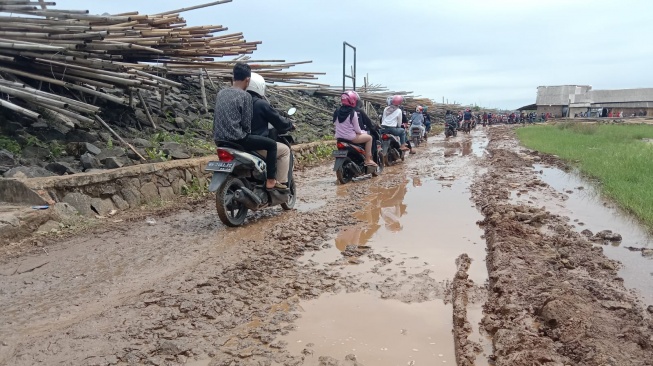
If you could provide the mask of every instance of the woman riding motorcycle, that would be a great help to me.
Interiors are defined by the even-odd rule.
[[[406,140],[406,133],[405,129],[401,127],[402,123],[402,119],[403,111],[399,108],[405,99],[399,94],[387,99],[388,104],[383,113],[381,127],[382,129],[380,133],[391,134],[400,138],[401,150],[406,151],[411,150],[407,147]]]
[[[423,113],[423,108],[422,106],[418,106],[415,111],[412,115],[410,121],[411,130],[414,127],[419,127],[421,131],[421,136],[424,136],[425,134],[424,118]]]
[[[341,106],[334,114],[335,135],[336,139],[341,139],[349,141],[356,144],[364,144],[365,148],[365,166],[377,166],[372,157],[372,148],[373,138],[361,130],[359,123],[359,114],[355,109],[360,96],[354,91],[347,91],[341,95]]]

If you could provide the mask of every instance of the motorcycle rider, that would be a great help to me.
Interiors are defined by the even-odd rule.
[[[355,109],[358,101],[360,99],[357,93],[353,91],[347,91],[341,95],[341,107],[334,113],[335,135],[336,139],[341,139],[349,141],[356,144],[364,144],[365,148],[365,166],[377,166],[372,157],[372,147],[373,137],[363,132],[360,127],[358,114]]]
[[[381,133],[390,134],[399,137],[402,151],[406,151],[410,150],[407,146],[406,141],[407,141],[405,129],[401,127],[402,125],[402,119],[403,111],[399,108],[404,100],[403,96],[396,95],[387,99],[388,103],[388,107],[385,108],[383,114],[382,113]]]
[[[277,168],[276,166],[277,146],[276,142],[268,138],[251,134],[251,124],[253,112],[253,104],[251,95],[245,91],[249,86],[251,79],[251,67],[244,63],[236,63],[233,69],[233,82],[232,87],[221,90],[218,94],[216,100],[213,131],[214,140],[217,146],[220,141],[228,141],[239,145],[245,149],[250,151],[265,150],[267,154],[265,159],[267,176],[266,189],[287,189],[287,186],[280,184],[276,179]]]
[[[423,109],[424,123],[426,130],[427,133],[431,131],[431,124],[432,124],[430,116],[427,112],[428,108],[427,106],[424,106]]]
[[[464,125],[463,125],[465,129],[471,130],[471,126],[472,114],[470,109],[466,109],[464,113],[463,114]]]
[[[276,135],[278,131],[289,131],[294,129],[293,123],[280,116],[276,109],[271,106],[265,95],[266,87],[265,79],[259,74],[252,72],[250,82],[247,91],[251,96],[253,101],[253,112],[251,126],[251,134],[276,140]],[[277,168],[276,179],[280,184],[287,185],[289,177],[290,161],[290,148],[286,145],[276,141],[277,146]],[[264,157],[268,154],[265,150],[259,150],[258,153]],[[269,126],[273,127],[272,131]]]
[[[448,128],[456,129],[457,127],[457,121],[455,116],[453,115],[451,110],[447,110],[445,116],[445,129]]]
[[[421,136],[424,136],[425,132],[424,122],[423,111],[423,107],[421,106],[417,106],[415,111],[412,115],[410,119],[410,125],[411,129],[414,127],[419,127],[419,128],[421,132]]]

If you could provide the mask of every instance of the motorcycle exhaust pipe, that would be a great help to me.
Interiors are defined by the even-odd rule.
[[[251,210],[256,210],[262,206],[262,200],[257,196],[250,190],[244,187],[242,187],[234,192],[234,200],[242,204],[246,207]]]

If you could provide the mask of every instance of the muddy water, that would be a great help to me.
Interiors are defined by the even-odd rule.
[[[367,365],[396,365],[455,364],[450,304],[445,304],[446,288],[456,271],[455,259],[465,252],[474,260],[468,274],[477,287],[470,296],[468,316],[474,330],[471,339],[482,344],[485,352],[478,357],[477,365],[487,364],[486,356],[491,353],[491,341],[480,334],[478,324],[482,317],[483,287],[487,279],[483,231],[474,223],[483,218],[470,201],[469,186],[473,177],[474,159],[483,155],[487,141],[481,133],[472,138],[462,137],[444,142],[440,138],[419,149],[421,156],[407,161],[405,165],[390,168],[384,174],[406,174],[405,183],[394,186],[373,188],[369,194],[367,207],[355,214],[362,224],[342,229],[334,239],[330,249],[307,254],[301,261],[327,267],[338,262],[342,272],[370,285],[365,293],[343,293],[301,303],[303,317],[296,322],[297,330],[285,337],[291,354],[300,355],[308,343],[316,365],[318,355],[328,355],[340,359],[353,353],[361,363]],[[369,246],[377,254],[392,261],[383,265],[365,257],[356,265],[343,265],[341,253],[350,245]],[[432,280],[428,287],[416,286],[410,279],[426,276]],[[351,186],[337,189],[338,195],[346,195]],[[387,291],[388,282],[398,285],[393,291]]]
[[[653,239],[639,223],[631,216],[612,206],[612,204],[602,199],[595,187],[577,174],[569,174],[557,168],[536,165],[534,170],[544,172],[538,176],[557,191],[567,195],[568,199],[552,207],[547,206],[548,209],[571,218],[578,231],[588,229],[595,233],[604,230],[611,230],[622,235],[623,241],[614,245],[603,246],[604,252],[610,258],[621,262],[624,266],[619,273],[624,279],[626,287],[636,289],[647,304],[653,304],[653,260],[645,258],[638,252],[630,252],[624,247],[653,248]]]

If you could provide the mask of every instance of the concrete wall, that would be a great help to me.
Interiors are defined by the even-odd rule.
[[[558,118],[562,117],[562,110],[563,106],[550,106],[538,105],[537,109],[537,113],[539,117],[542,113],[551,113],[552,117],[554,115]]]
[[[209,176],[203,169],[210,160],[216,160],[215,156],[132,166],[111,170],[62,176],[24,179],[0,179],[0,187],[11,187],[12,189],[0,189],[0,201],[27,204],[46,204],[53,205],[59,202],[67,203],[85,216],[105,215],[114,210],[126,210],[135,208],[147,203],[172,200],[183,192],[184,186],[192,184],[206,184]],[[309,154],[321,145],[334,145],[334,142],[318,142],[293,146],[293,150],[297,156]],[[20,196],[11,192],[21,192]]]

